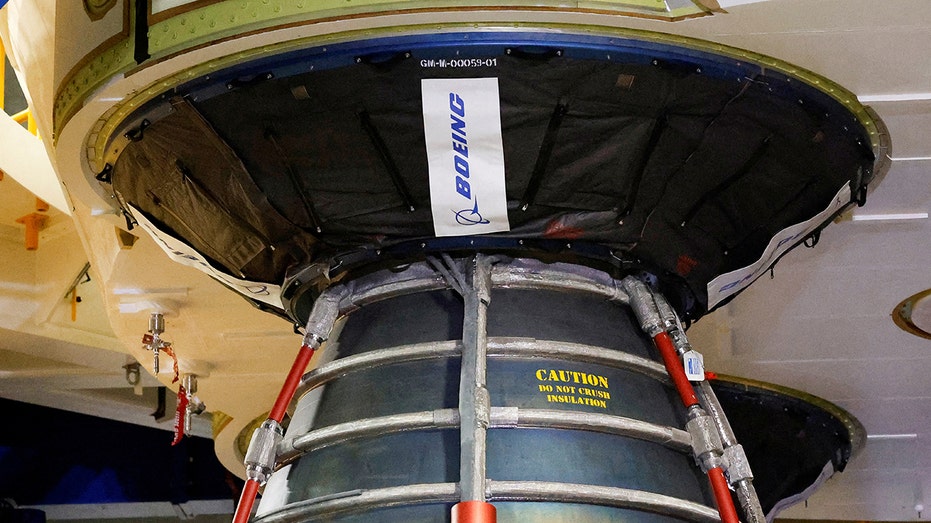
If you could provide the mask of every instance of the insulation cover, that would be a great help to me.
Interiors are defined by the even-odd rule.
[[[164,233],[188,244],[218,270],[248,281],[281,284],[292,273],[317,264],[326,276],[390,256],[414,258],[429,250],[483,249],[571,255],[655,275],[680,312],[691,319],[724,302],[766,270],[784,252],[814,234],[862,195],[875,174],[877,155],[863,121],[834,98],[803,81],[746,60],[655,41],[543,32],[495,33],[455,32],[354,41],[263,58],[194,80],[145,105],[124,123],[120,134],[130,138],[112,162],[112,186],[126,210],[143,215]],[[509,231],[473,237],[435,238],[433,226],[421,94],[423,78],[497,78]]]

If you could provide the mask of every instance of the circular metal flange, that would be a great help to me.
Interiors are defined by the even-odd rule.
[[[931,289],[928,289],[907,298],[901,302],[893,309],[892,316],[894,323],[903,330],[911,334],[927,339],[931,339]]]

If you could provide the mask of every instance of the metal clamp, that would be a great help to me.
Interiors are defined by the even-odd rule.
[[[622,280],[621,284],[623,288],[629,296],[629,303],[640,325],[642,330],[652,338],[658,334],[665,331],[662,319],[659,314],[651,291],[644,283],[635,278],[628,276]]]
[[[716,467],[726,468],[727,463],[723,455],[723,446],[713,419],[702,410],[699,414],[693,417],[686,423],[686,428],[691,437],[693,450],[696,460],[704,472]]]
[[[341,286],[327,288],[320,297],[316,300],[306,323],[305,334],[303,341],[304,345],[315,350],[319,348],[327,339],[340,312],[340,303],[348,293],[347,289]]]
[[[260,485],[264,485],[274,470],[277,444],[283,439],[284,431],[278,422],[268,419],[258,428],[254,432],[244,460],[247,479],[256,481]]]
[[[727,463],[726,473],[729,483],[733,485],[744,480],[753,480],[753,474],[749,462],[742,445],[738,444],[724,449],[723,456]]]
[[[651,293],[656,306],[657,312],[661,318],[664,329],[668,332],[679,331],[681,332],[679,319],[676,313],[665,298],[659,293]]]

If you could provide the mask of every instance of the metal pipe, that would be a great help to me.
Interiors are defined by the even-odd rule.
[[[594,432],[623,436],[662,445],[677,452],[690,453],[692,449],[692,439],[689,433],[675,428],[613,415],[556,410],[509,407],[490,407],[488,428],[554,428]],[[277,467],[288,464],[304,454],[329,446],[361,438],[407,431],[445,429],[460,426],[459,412],[455,409],[434,410],[399,414],[357,420],[328,426],[278,443],[277,450]]]
[[[734,485],[744,518],[747,523],[766,523],[765,514],[762,509],[756,490],[752,483],[752,480],[745,479],[739,481]]]
[[[717,523],[721,521],[715,510],[699,503],[650,492],[605,486],[537,481],[501,481],[487,480],[487,490],[489,498],[497,501],[524,501],[595,504],[635,510],[674,517],[679,519],[701,523]],[[458,491],[456,483],[435,483],[342,492],[292,504],[276,512],[263,515],[260,519],[264,523],[328,520],[338,516],[362,513],[376,509],[405,505],[449,502],[456,499]],[[466,510],[477,513],[476,508],[487,509],[476,504]],[[482,510],[479,516],[483,516],[491,511]],[[464,523],[461,513],[459,523]]]
[[[496,509],[494,505],[483,501],[462,501],[452,507],[451,516],[451,523],[496,523]]]
[[[723,409],[718,400],[716,395],[707,380],[699,383],[699,391],[701,395],[702,405],[712,418],[719,432],[724,446],[729,447],[737,444],[736,437],[729,423],[723,413]]]
[[[690,411],[690,415],[693,419],[707,415],[700,406],[694,390],[687,378],[682,364],[677,355],[675,347],[669,335],[665,331],[654,336],[654,342],[662,357],[683,403]],[[733,501],[722,469],[716,466],[708,469],[707,473],[714,495],[717,508],[723,523],[739,523]]]
[[[636,356],[626,352],[589,345],[561,341],[539,340],[528,338],[501,338],[491,337],[488,343],[488,355],[492,358],[547,358],[560,359],[578,363],[591,363],[634,372],[655,380],[667,385],[671,384],[669,377],[662,365],[652,360]]]
[[[723,523],[740,523],[736,511],[723,470],[719,467],[714,467],[708,470],[708,476],[711,483],[715,499],[715,503]]]
[[[276,428],[280,431],[280,423],[293,396],[304,370],[316,350],[303,343],[266,421],[253,434],[245,460],[247,479],[233,519],[234,523],[247,523],[249,518],[256,495],[260,486],[264,484],[268,476],[274,468],[274,448],[278,442],[273,442],[271,446],[273,452],[268,452],[269,445],[259,443],[267,438],[262,438],[263,434],[277,432]],[[266,452],[255,450],[260,447]],[[252,457],[258,453],[260,457]]]
[[[594,504],[624,508],[676,517],[683,520],[704,523],[721,523],[718,514],[714,509],[694,502],[655,493],[622,488],[591,485],[530,481],[500,481],[488,480],[489,498],[496,501],[510,500],[519,501],[545,501]]]
[[[505,417],[498,414],[504,410],[516,410],[516,420],[511,427],[557,428],[595,432],[617,435],[660,444],[678,452],[687,453],[691,452],[691,438],[687,432],[675,428],[651,423],[631,418],[602,414],[563,411],[559,410],[514,408],[508,409],[492,407],[492,428],[506,426],[498,423]]]
[[[489,337],[487,341],[487,355],[491,358],[514,358],[545,357],[577,362],[592,363],[635,372],[668,385],[672,383],[664,366],[651,360],[620,351],[582,344],[525,338],[503,338]],[[429,342],[374,350],[358,355],[348,356],[318,367],[305,374],[295,394],[299,398],[312,389],[347,374],[384,365],[430,359],[438,359],[459,356],[461,352],[461,342],[457,341]]]
[[[463,339],[459,393],[460,429],[460,501],[465,502],[476,502],[485,503],[486,447],[487,428],[490,422],[490,401],[486,384],[487,334],[487,309],[491,298],[490,259],[478,253],[472,260],[469,269],[470,277],[470,289],[463,289],[464,308]],[[460,512],[454,505],[453,514],[459,514],[458,523],[493,523],[494,519],[488,520],[489,509],[477,510],[471,503]]]
[[[700,403],[712,421],[722,443],[724,462],[727,467],[726,477],[734,488],[745,519],[747,523],[764,523],[765,516],[752,483],[752,472],[742,447],[738,442],[710,384],[705,378],[694,388]],[[662,295],[656,294],[654,298],[660,314],[663,319],[677,352],[681,356],[693,349],[677,315]]]
[[[263,515],[260,519],[263,523],[282,523],[299,521],[304,522],[323,520],[328,521],[347,515],[363,513],[375,509],[416,504],[439,503],[448,503],[458,500],[458,489],[456,483],[436,483],[434,484],[420,484],[365,490],[356,490],[329,495],[319,498],[295,503],[275,512]]]
[[[313,356],[316,349],[304,343],[300,349],[271,410],[268,418],[280,423],[282,421],[287,408],[294,393],[306,368]]]
[[[610,301],[628,304],[628,295],[624,289],[620,288],[617,281],[606,274],[592,270],[586,274],[579,274],[579,267],[559,271],[561,264],[546,265],[541,263],[540,267],[528,260],[520,260],[509,263],[496,265],[492,268],[491,279],[495,287],[535,290],[550,290],[591,293],[602,296]]]
[[[456,409],[441,409],[439,410],[398,414],[358,420],[329,426],[309,432],[303,435],[281,442],[278,447],[277,457],[279,467],[298,458],[302,455],[326,447],[356,439],[408,431],[439,429],[456,427],[460,424],[459,414]]]
[[[426,263],[415,263],[400,273],[388,271],[381,271],[360,279],[348,281],[345,285],[348,291],[347,303],[341,304],[340,313],[346,314],[365,305],[405,295],[444,289],[448,287],[442,276]]]
[[[494,265],[490,270],[492,283],[495,287],[506,288],[565,291],[591,293],[619,303],[628,303],[628,295],[617,280],[600,271],[563,264],[545,264],[531,260],[518,259]],[[414,263],[400,273],[393,271],[383,271],[345,283],[348,298],[340,307],[340,313],[345,314],[365,305],[399,296],[449,288],[447,282],[437,269],[429,263]]]
[[[753,476],[742,448],[738,443],[735,435],[726,417],[714,391],[709,382],[705,380],[699,384],[698,390],[700,401],[713,420],[719,433],[727,456],[730,449],[739,449],[738,457],[728,459],[729,465],[729,477],[737,495],[741,508],[746,523],[765,523],[766,519],[757,494],[752,482]]]
[[[369,351],[362,354],[345,357],[318,367],[305,374],[296,393],[298,397],[321,385],[350,373],[385,365],[429,359],[449,358],[459,356],[461,352],[461,341],[446,341],[444,342],[429,342]]]
[[[708,415],[700,405],[695,390],[686,375],[676,346],[670,333],[678,334],[677,339],[684,348],[687,344],[674,311],[662,297],[656,295],[642,282],[632,277],[623,279],[622,284],[630,297],[630,304],[644,331],[651,336],[683,404],[688,409],[690,430],[695,441],[696,436],[709,436],[693,442],[696,454],[707,474],[713,491],[718,512],[723,523],[739,523],[734,505],[723,470],[718,464],[721,460],[720,442],[709,442],[711,436],[717,436],[716,430],[706,427]]]
[[[282,434],[280,424],[307,367],[315,352],[328,337],[339,314],[339,305],[346,291],[342,286],[328,288],[315,302],[306,326],[304,340],[292,366],[266,421],[254,432],[245,461],[247,480],[234,516],[234,523],[247,523],[259,487],[264,484],[268,476],[274,469],[275,451]]]
[[[621,285],[629,297],[629,304],[643,331],[653,339],[659,333],[664,331],[663,324],[651,291],[648,286],[634,277],[628,276],[621,281]]]
[[[739,445],[713,390],[706,379],[693,388],[701,405],[714,425],[722,444],[724,461],[727,466],[727,476],[737,495],[740,506],[747,523],[763,523],[766,519],[752,483],[752,474],[743,448]],[[692,349],[678,316],[662,295],[655,294],[654,299],[676,352],[680,357]],[[726,509],[733,506],[733,502],[729,495]]]

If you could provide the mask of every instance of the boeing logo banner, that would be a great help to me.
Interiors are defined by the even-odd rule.
[[[510,230],[508,219],[498,83],[497,78],[469,78],[465,79],[422,79],[423,114],[433,222],[436,236],[458,236],[491,233]]]

